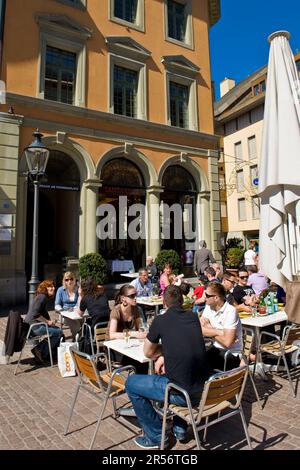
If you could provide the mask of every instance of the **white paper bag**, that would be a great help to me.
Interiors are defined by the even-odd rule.
[[[62,377],[66,377],[75,376],[76,374],[75,364],[71,355],[70,348],[71,347],[78,349],[78,343],[76,342],[61,342],[59,347],[57,349],[57,357],[58,367]]]

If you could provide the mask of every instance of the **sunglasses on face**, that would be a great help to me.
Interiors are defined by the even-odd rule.
[[[248,279],[249,276],[240,276],[240,279]]]
[[[209,294],[205,292],[205,296],[208,298],[215,297],[215,294]]]
[[[73,281],[73,278],[66,278],[65,280],[66,282],[69,281]]]
[[[127,298],[134,299],[138,296],[137,295],[135,292],[135,294],[131,294],[126,296]]]

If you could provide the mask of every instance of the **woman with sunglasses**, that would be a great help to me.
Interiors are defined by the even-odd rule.
[[[120,339],[124,338],[123,330],[130,330],[130,337],[142,339],[146,337],[146,332],[138,331],[143,325],[143,317],[139,307],[137,305],[137,295],[135,287],[126,283],[121,288],[115,298],[115,306],[111,311],[109,324],[108,327],[108,339]]]
[[[64,273],[62,282],[62,286],[57,290],[55,301],[55,310],[59,311],[63,310],[67,310],[72,311],[78,306],[79,302],[79,296],[78,287],[76,283],[76,278],[73,272],[69,271]],[[80,329],[82,324],[82,320],[73,320],[66,317],[64,320],[66,324],[70,329],[72,334],[72,338],[74,339],[76,334]]]
[[[114,308],[111,310],[110,319],[107,331],[107,339],[125,339],[125,335],[129,333],[129,337],[134,338],[142,339],[146,338],[147,332],[145,331],[140,331],[144,326],[142,312],[136,301],[137,295],[135,287],[126,283],[121,288],[116,296]],[[147,374],[148,364],[142,364],[130,358],[115,351],[111,351],[111,358],[113,362],[123,365],[132,365],[136,368],[136,372],[142,374]]]

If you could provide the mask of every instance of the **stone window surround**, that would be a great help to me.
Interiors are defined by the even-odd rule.
[[[165,40],[189,49],[194,49],[193,25],[192,8],[192,0],[173,0],[179,3],[186,4],[187,18],[185,38],[185,41],[181,41],[174,38],[168,36],[168,0],[164,0],[164,20]]]
[[[113,53],[109,53],[108,56],[109,65],[108,69],[109,77],[109,92],[108,101],[109,99],[108,108],[110,113],[114,114],[114,66],[117,65],[138,72],[137,102],[137,119],[147,120],[147,105],[146,64],[133,59],[117,55]]]
[[[170,82],[174,82],[188,87],[189,91],[188,113],[188,117],[189,125],[188,129],[198,131],[198,124],[197,101],[197,89],[196,80],[192,78],[173,73],[167,70],[165,72],[166,94],[166,124],[171,126],[170,105]]]
[[[45,70],[46,60],[46,49],[47,45],[71,52],[77,53],[77,62],[76,79],[74,105],[76,106],[85,107],[86,83],[86,41],[91,35],[85,31],[81,34],[80,30],[75,32],[69,29],[67,25],[65,27],[62,25],[57,26],[54,21],[51,25],[51,18],[41,19],[37,17],[37,21],[40,28],[40,45],[39,68],[39,75],[37,97],[44,99]]]
[[[145,19],[144,21],[145,15],[144,0],[138,0],[137,7],[137,13],[136,22],[132,23],[123,19],[114,16],[114,8],[115,0],[108,0],[109,2],[109,20],[120,24],[124,26],[144,32],[145,32]]]

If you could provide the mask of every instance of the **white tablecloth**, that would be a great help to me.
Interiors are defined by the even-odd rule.
[[[130,270],[134,271],[135,270],[134,265],[132,260],[119,260],[115,259],[117,260],[107,260],[107,266],[109,270],[113,273],[114,272],[125,272]]]

